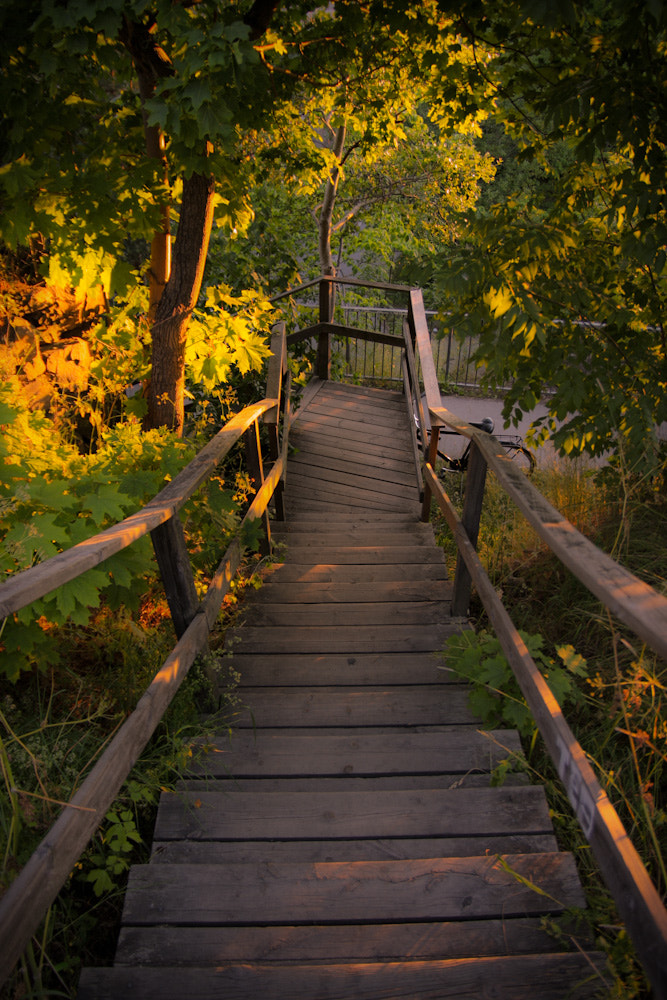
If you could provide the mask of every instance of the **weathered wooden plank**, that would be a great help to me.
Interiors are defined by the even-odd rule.
[[[521,744],[516,731],[498,731],[482,732],[464,727],[456,727],[444,732],[403,732],[351,734],[328,730],[325,734],[315,733],[246,731],[233,733],[231,739],[225,737],[214,739],[211,749],[197,766],[196,771],[214,777],[313,775],[442,774],[462,774],[474,769],[490,771],[510,755],[521,756]]]
[[[407,686],[398,689],[365,687],[361,688],[323,687],[256,689],[247,692],[247,711],[239,709],[234,720],[235,727],[275,726],[364,725],[408,725],[417,722],[421,725],[470,725],[476,721],[468,706],[468,687],[451,685],[439,692],[431,685]],[[265,627],[259,632],[276,632],[273,628]]]
[[[444,659],[434,652],[400,653],[395,652],[356,654],[347,653],[339,654],[244,654],[236,649],[225,655],[223,662],[228,669],[238,671],[241,676],[241,686],[256,685],[266,686],[283,685],[356,685],[375,684],[400,686],[406,684],[430,683],[449,684],[457,680],[446,668]]]
[[[340,442],[349,440],[364,443],[370,448],[374,443],[384,448],[402,449],[404,453],[410,443],[410,434],[408,429],[402,430],[388,428],[382,429],[368,427],[352,420],[340,419],[324,424],[308,412],[299,426],[299,431],[294,432],[293,444],[297,449],[299,445],[299,434],[304,431],[331,438]]]
[[[364,565],[431,564],[440,565],[444,564],[444,554],[442,549],[411,544],[408,538],[408,544],[401,545],[337,546],[317,545],[310,543],[300,546],[297,541],[290,542],[290,563],[303,563],[303,559],[307,553],[311,553],[310,564],[347,565],[360,566]]]
[[[290,511],[290,520],[300,523],[313,522],[313,521],[330,523],[338,525],[343,522],[357,524],[375,524],[377,520],[392,525],[409,525],[415,522],[412,512],[387,512],[381,513],[367,510],[351,509],[354,514],[354,521],[350,520],[350,512],[338,509],[333,512],[324,510],[314,509],[300,512]]]
[[[359,442],[345,442],[345,447],[341,447],[341,441],[332,435],[328,437],[321,435],[303,435],[298,436],[298,444],[292,446],[292,454],[308,454],[313,463],[327,461],[334,461],[343,457],[349,462],[380,470],[396,470],[405,474],[411,474],[415,479],[414,464],[406,460],[403,450],[379,446],[371,449]]]
[[[324,516],[319,522],[312,522],[295,519],[283,523],[277,522],[274,526],[276,537],[289,543],[302,541],[309,543],[314,539],[326,540],[328,544],[371,544],[376,538],[384,544],[404,545],[406,541],[433,546],[435,541],[432,525],[419,522],[398,523],[392,522],[379,523],[374,521],[361,524],[349,523],[329,524]]]
[[[320,395],[303,413],[300,418],[299,430],[310,427],[320,429],[336,427],[346,428],[353,434],[364,430],[370,437],[376,434],[386,437],[388,431],[397,430],[407,435],[409,427],[404,407],[381,411],[372,400],[366,404],[353,402],[349,406],[344,404],[339,406],[335,402]]]
[[[247,653],[342,653],[353,654],[371,652],[422,652],[442,649],[447,639],[459,629],[458,621],[425,627],[412,626],[352,626],[343,630],[335,627],[284,629],[277,626],[260,628],[230,629],[227,633],[227,641],[236,645],[238,650]]]
[[[319,396],[309,408],[309,419],[321,419],[323,423],[344,419],[350,419],[358,424],[362,423],[369,428],[396,428],[404,430],[409,426],[405,407],[391,402],[381,405],[375,399],[364,400],[363,397],[346,399]]]
[[[290,457],[290,468],[317,469],[342,477],[339,481],[348,481],[351,476],[375,482],[402,485],[415,489],[417,482],[414,466],[408,466],[403,462],[393,462],[386,458],[381,466],[365,457],[355,461],[343,450],[338,452],[338,456],[318,454],[310,450],[301,450],[293,452]]]
[[[447,578],[444,560],[430,563],[410,562],[390,563],[373,565],[297,562],[293,552],[290,562],[276,564],[268,579],[276,581],[276,585],[282,586],[287,583],[351,583],[362,584],[365,579],[370,587],[382,581],[404,582],[443,580]]]
[[[403,397],[401,392],[397,390],[385,389],[380,389],[376,387],[355,385],[345,382],[330,381],[326,387],[326,391],[335,396],[343,397],[348,396],[354,399],[364,398],[373,400],[380,405],[388,405],[393,403],[399,407]]]
[[[339,433],[334,429],[328,432],[324,427],[318,432],[308,431],[301,427],[293,431],[290,441],[294,451],[312,452],[316,454],[322,454],[329,450],[340,455],[343,440],[345,452],[354,458],[362,457],[370,463],[387,460],[394,462],[404,462],[405,456],[404,449],[392,440],[380,442],[375,440],[369,440],[365,432],[353,437],[348,434],[342,439]]]
[[[405,602],[430,600],[442,602],[449,602],[451,598],[451,584],[443,580],[391,581],[380,581],[376,583],[339,584],[329,583],[302,582],[288,583],[276,578],[276,582],[266,584],[252,596],[252,603],[260,605],[275,603],[304,605],[354,602],[358,604],[380,601],[391,602],[401,601]],[[448,606],[442,613],[449,613]]]
[[[551,821],[543,789],[539,787],[484,788],[406,791],[397,790],[373,792],[279,793],[234,794],[233,783],[226,783],[224,792],[212,791],[166,793],[161,797],[154,837],[161,840],[192,839],[346,839],[397,837],[458,836],[470,835],[478,837],[516,832],[551,833]]]
[[[596,953],[493,957],[477,959],[423,962],[342,964],[322,966],[266,966],[262,964],[201,969],[165,968],[83,970],[77,1000],[117,1000],[131,996],[140,996],[145,1000],[248,1000],[349,1000],[406,1000],[478,1000],[487,996],[499,1000],[582,1000],[597,997],[605,982],[595,972],[594,962],[604,969],[603,957]]]
[[[408,321],[421,367],[421,375],[427,400],[427,404],[430,410],[441,405],[441,398],[437,375],[435,367],[421,289],[413,289],[409,296]]]
[[[309,456],[301,456],[297,454],[291,456],[288,462],[288,476],[296,476],[329,484],[341,486],[353,491],[371,491],[379,494],[378,500],[385,494],[394,498],[398,497],[413,500],[418,496],[416,482],[413,476],[393,476],[384,478],[369,467],[350,472],[342,471],[332,467],[332,463],[321,465],[314,464],[309,460]]]
[[[386,494],[366,491],[358,492],[340,487],[331,490],[331,484],[322,483],[299,476],[291,478],[288,483],[290,511],[295,510],[312,509],[314,505],[319,510],[348,510],[353,517],[355,509],[364,512],[374,510],[379,516],[384,513],[408,512],[419,514],[421,508],[417,501],[413,501],[389,498]],[[293,480],[298,477],[298,482]]]
[[[315,510],[319,517],[322,512],[336,516],[347,516],[353,518],[357,516],[367,516],[370,510],[378,520],[386,518],[393,519],[398,514],[407,514],[414,517],[419,517],[421,510],[421,506],[417,501],[388,507],[371,506],[363,500],[356,503],[353,498],[340,497],[336,500],[325,491],[319,491],[315,489],[302,488],[297,492],[293,492],[290,496],[290,513],[307,516]]]
[[[486,855],[530,853],[545,853],[559,850],[553,834],[515,834],[431,838],[351,839],[340,840],[244,841],[154,840],[151,860],[152,864],[214,864],[292,861],[319,863],[323,862],[393,860],[424,858],[472,857]]]
[[[512,920],[473,920],[464,922],[380,924],[341,926],[280,926],[260,928],[232,927],[126,927],[121,930],[115,963],[123,965],[146,965],[191,966],[237,962],[341,962],[406,961],[529,954],[534,951],[545,954],[557,950],[559,943],[543,929],[539,918],[516,918]]]
[[[304,607],[286,603],[254,603],[244,608],[244,620],[246,624],[256,627],[267,625],[285,627],[346,626],[387,624],[400,625],[429,625],[442,623],[446,616],[440,602],[428,601],[397,602],[393,601],[355,603],[338,603],[328,602],[321,604],[311,603]]]
[[[288,462],[288,496],[302,499],[315,500],[318,504],[322,502],[335,502],[365,509],[392,511],[402,511],[413,510],[417,500],[404,495],[394,495],[392,489],[356,489],[353,484],[345,484],[323,479],[316,475],[312,476],[303,474],[301,469],[297,472]],[[414,495],[416,498],[417,492],[415,487]]]
[[[130,872],[124,912],[125,924],[176,923],[180,925],[298,923],[383,922],[389,921],[479,919],[559,913],[568,907],[585,905],[572,855],[563,853],[545,855],[535,854],[469,858],[421,859],[403,861],[304,863],[288,862],[247,865],[135,865]],[[539,893],[526,883],[539,884],[543,891]]]

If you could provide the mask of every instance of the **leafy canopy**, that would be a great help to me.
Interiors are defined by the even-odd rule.
[[[503,122],[519,144],[520,156],[540,164],[550,197],[526,197],[518,189],[480,215],[467,244],[428,269],[441,293],[456,304],[455,320],[462,331],[480,332],[479,360],[486,366],[489,384],[514,380],[506,401],[506,413],[518,418],[548,389],[553,390],[546,426],[563,452],[598,454],[616,448],[645,470],[660,459],[655,427],[667,418],[667,370],[664,315],[667,286],[667,160],[665,142],[667,24],[663,4],[608,1],[553,4],[516,0],[487,6],[476,2],[458,4],[459,27],[476,49],[477,92],[487,94],[489,112]]]

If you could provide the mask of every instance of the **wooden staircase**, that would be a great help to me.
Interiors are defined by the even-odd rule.
[[[594,967],[600,956],[564,950],[541,927],[541,919],[585,903],[573,859],[557,849],[543,789],[516,779],[491,788],[490,773],[500,760],[521,750],[516,732],[480,733],[467,706],[467,694],[433,654],[462,623],[450,617],[445,566],[429,525],[421,525],[405,399],[399,394],[323,382],[294,422],[287,482],[288,521],[273,525],[274,539],[286,543],[285,560],[249,602],[245,622],[228,636],[230,663],[240,674],[244,710],[231,735],[222,734],[202,768],[161,799],[150,864],[132,869],[114,968],[83,970],[79,1000],[136,997],[146,1000],[242,1000],[378,1000],[382,998],[570,998],[595,996],[601,984]]]

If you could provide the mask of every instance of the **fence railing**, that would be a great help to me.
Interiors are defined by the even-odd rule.
[[[341,335],[332,335],[332,361],[337,379],[403,386],[402,361],[402,329],[406,314],[405,308],[378,305],[366,306],[341,304],[339,300],[335,305],[334,318],[341,328],[351,328],[396,338],[395,344],[377,342]],[[469,335],[462,341],[458,339],[452,326],[434,310],[425,310],[430,330],[433,358],[440,385],[451,391],[480,392],[484,370],[472,359],[479,339]],[[319,304],[298,302],[295,305],[301,318],[306,320],[306,326],[314,325],[319,317]]]
[[[241,534],[247,525],[258,520],[265,522],[264,546],[270,545],[267,505],[273,496],[277,518],[283,519],[282,482],[288,446],[290,395],[284,324],[279,324],[272,335],[266,398],[237,413],[197,455],[153,500],[132,516],[47,561],[15,575],[0,586],[0,619],[14,613],[150,533],[178,638],[178,642],[137,705],[0,901],[0,985],[4,983],[104,817],[197,657],[206,651],[210,632],[242,558]],[[197,597],[191,563],[178,512],[241,438],[245,440],[247,467],[254,486],[254,495],[236,536],[226,550],[203,599]],[[267,428],[269,471],[264,475],[258,422],[263,421]]]

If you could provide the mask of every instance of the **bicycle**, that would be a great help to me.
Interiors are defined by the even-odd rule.
[[[536,466],[536,460],[533,452],[526,448],[520,435],[503,434],[496,436],[496,440],[504,447],[510,459],[517,462],[531,475]],[[452,435],[459,437],[458,433],[453,430],[441,429],[438,442],[439,446],[437,450],[438,458],[446,464],[437,471],[440,477],[449,472],[465,472],[468,466],[471,447],[472,443],[469,439],[461,455],[457,457],[447,454],[440,446],[443,436]],[[486,432],[492,434],[495,426],[493,419],[485,416],[480,422],[469,421],[470,425]],[[416,413],[415,418],[418,439],[421,443],[421,431]]]

